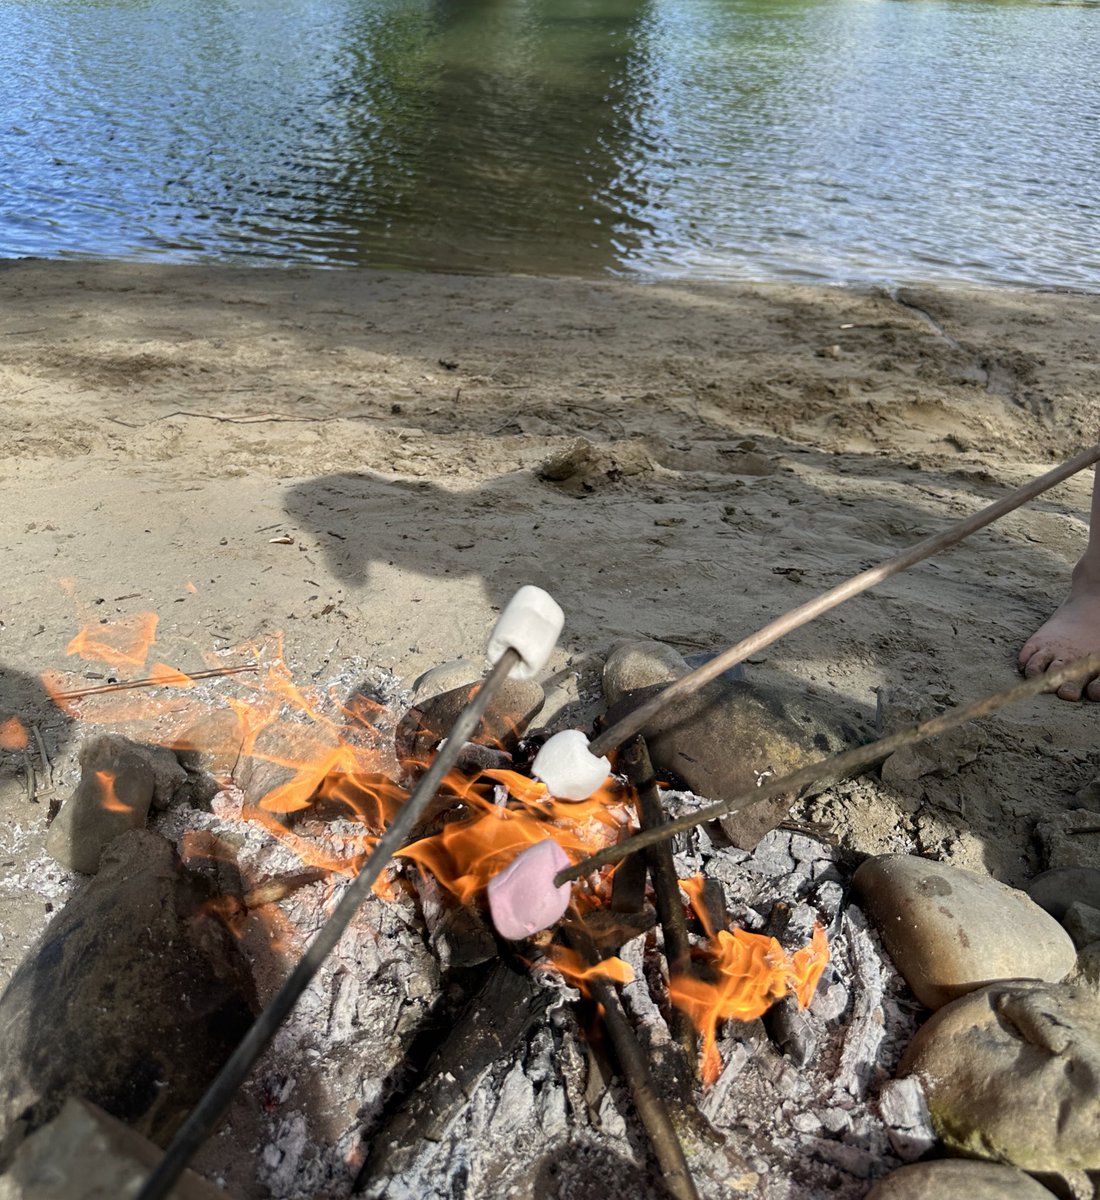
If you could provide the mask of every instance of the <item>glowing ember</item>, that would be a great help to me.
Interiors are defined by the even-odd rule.
[[[816,924],[810,944],[789,956],[777,939],[736,929],[712,931],[699,899],[701,879],[682,883],[711,940],[701,959],[707,979],[678,975],[669,981],[670,998],[677,1007],[687,1013],[702,1036],[703,1079],[708,1085],[717,1079],[721,1066],[716,1045],[718,1023],[732,1019],[748,1021],[758,1018],[778,1000],[791,993],[804,1009],[810,1002],[830,955],[822,926]]]

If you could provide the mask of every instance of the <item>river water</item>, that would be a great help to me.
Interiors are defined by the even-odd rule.
[[[1100,287],[1100,6],[1019,0],[0,0],[0,256],[105,256],[164,260],[626,276],[893,282],[936,280]]]

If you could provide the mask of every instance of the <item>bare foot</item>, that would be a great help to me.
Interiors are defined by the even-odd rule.
[[[1021,669],[1028,678],[1033,678],[1077,658],[1100,652],[1100,579],[1086,577],[1079,564],[1075,570],[1069,597],[1027,642],[1019,653],[1018,660]],[[1055,694],[1064,700],[1077,701],[1085,694],[1089,699],[1100,701],[1100,675],[1087,680],[1063,684]]]

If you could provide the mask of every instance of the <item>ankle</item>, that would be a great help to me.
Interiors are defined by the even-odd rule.
[[[1071,594],[1100,596],[1100,554],[1086,553],[1073,568],[1071,587]]]

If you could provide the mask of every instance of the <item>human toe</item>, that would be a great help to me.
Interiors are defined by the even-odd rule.
[[[1079,701],[1082,696],[1086,681],[1082,676],[1077,678],[1068,680],[1060,685],[1055,692],[1058,698],[1073,702]],[[1050,663],[1047,669],[1048,674],[1059,670],[1065,666],[1070,660],[1056,656]]]
[[[1056,658],[1055,653],[1049,649],[1041,648],[1034,651],[1025,659],[1021,656],[1021,663],[1024,675],[1030,679],[1044,674]]]
[[[1092,701],[1100,701],[1100,677],[1095,677],[1088,682],[1085,692],[1088,699]]]

